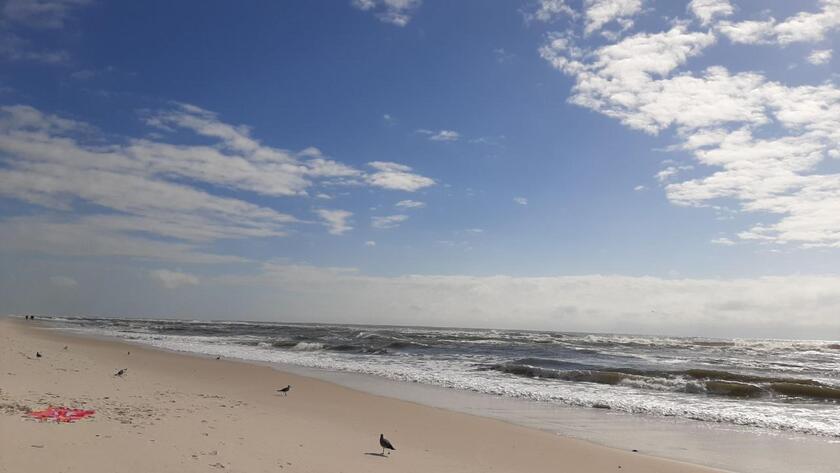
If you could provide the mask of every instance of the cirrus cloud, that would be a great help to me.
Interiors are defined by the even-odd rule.
[[[379,229],[390,229],[398,227],[402,223],[406,221],[409,217],[403,214],[396,214],[398,215],[380,216],[375,216],[371,218],[371,227]]]
[[[41,209],[39,216],[6,218],[0,234],[6,248],[77,255],[137,257],[196,262],[231,262],[239,259],[213,253],[206,248],[217,240],[280,237],[286,235],[288,226],[303,223],[299,218],[251,200],[252,194],[288,198],[309,195],[310,189],[324,185],[365,184],[386,189],[413,191],[433,185],[435,180],[416,174],[407,166],[390,162],[371,162],[375,172],[367,173],[329,158],[314,146],[295,152],[266,145],[254,137],[250,127],[225,123],[217,114],[189,104],[175,104],[166,110],[142,112],[144,122],[158,131],[153,138],[110,137],[89,124],[42,111],[27,105],[0,106],[0,196],[25,202]],[[333,213],[330,231],[339,235],[351,229],[343,222],[350,216]],[[35,238],[18,238],[23,233],[38,233]],[[195,143],[196,136],[206,142]]]

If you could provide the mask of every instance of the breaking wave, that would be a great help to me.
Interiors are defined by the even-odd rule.
[[[840,438],[840,341],[802,341],[690,338],[622,335],[439,328],[164,320],[102,319],[83,317],[52,319],[63,326],[173,350],[374,375],[392,379],[542,402],[609,409],[636,414],[678,417],[703,421],[751,426],[762,429],[792,431]]]

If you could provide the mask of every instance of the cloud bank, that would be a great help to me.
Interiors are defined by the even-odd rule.
[[[259,273],[251,276],[223,277],[213,282],[234,291],[239,287],[269,287],[277,298],[268,304],[283,302],[283,310],[259,308],[258,312],[279,320],[307,320],[305,314],[316,312],[324,321],[547,329],[574,331],[604,331],[687,335],[760,336],[840,337],[840,325],[834,309],[840,304],[840,278],[833,276],[798,276],[727,280],[707,279],[671,279],[609,275],[543,277],[411,275],[392,277],[367,276],[349,268],[327,268],[271,262],[265,264]]]

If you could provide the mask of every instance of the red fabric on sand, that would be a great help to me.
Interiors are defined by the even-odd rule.
[[[73,409],[62,407],[51,407],[40,411],[34,411],[29,413],[30,416],[43,421],[65,422],[69,423],[95,414],[94,410]]]

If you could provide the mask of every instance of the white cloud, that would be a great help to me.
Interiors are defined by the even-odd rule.
[[[148,115],[145,121],[150,125],[169,131],[184,129],[218,141],[216,147],[178,146],[144,140],[135,140],[128,150],[136,156],[164,169],[160,171],[270,195],[302,195],[311,184],[310,178],[351,177],[361,176],[361,172],[343,164],[324,158],[319,149],[310,147],[295,155],[286,150],[266,146],[253,138],[248,127],[231,125],[220,121],[216,114],[188,104],[180,104],[176,109]],[[297,156],[310,159],[301,160]]]
[[[335,235],[341,235],[353,229],[353,227],[349,225],[348,220],[353,215],[352,212],[341,210],[334,210],[320,209],[315,212],[324,220],[324,225],[328,226],[328,233]]]
[[[718,245],[726,246],[730,246],[735,245],[735,241],[734,243],[731,239],[724,237],[720,237],[711,240],[710,243]]]
[[[689,10],[698,18],[703,25],[707,25],[719,17],[731,16],[734,12],[734,8],[729,0],[692,0],[688,6]]]
[[[0,27],[0,59],[4,59],[10,61],[24,61],[35,62],[52,65],[60,65],[65,64],[69,61],[70,57],[66,51],[60,50],[46,50],[34,48],[31,42],[11,32],[4,32]]]
[[[671,148],[689,152],[703,170],[712,169],[712,175],[673,183],[681,169],[688,169],[688,165],[673,164],[656,175],[660,181],[667,181],[666,194],[673,203],[695,206],[712,206],[716,200],[735,200],[741,211],[780,216],[779,222],[759,225],[739,234],[739,238],[778,242],[797,242],[803,246],[840,246],[840,185],[840,175],[821,170],[820,164],[829,158],[840,157],[840,90],[831,81],[815,86],[788,86],[768,80],[758,72],[731,73],[723,67],[711,66],[698,73],[685,70],[686,63],[716,41],[715,32],[693,32],[686,23],[677,22],[670,30],[658,33],[640,33],[594,49],[578,46],[568,34],[553,34],[540,51],[545,60],[575,80],[569,101],[619,120],[628,127],[654,134],[673,128],[678,144]]]
[[[817,12],[800,12],[780,22],[773,18],[765,20],[750,20],[738,22],[721,21],[717,26],[721,32],[734,42],[750,44],[764,44],[775,43],[783,45],[800,42],[816,42],[823,41],[830,32],[840,27],[840,0],[820,0],[821,10]]]
[[[827,63],[831,60],[833,52],[831,49],[824,49],[822,50],[815,50],[810,53],[807,59],[811,64],[816,65],[822,65]]]
[[[584,0],[584,8],[585,24],[584,33],[588,35],[599,30],[605,25],[613,21],[617,21],[622,31],[633,25],[631,18],[640,12],[642,7],[642,0]]]
[[[422,0],[353,0],[352,5],[361,10],[374,12],[381,21],[402,27],[408,24],[415,10],[422,4]]]
[[[450,130],[441,130],[428,139],[435,141],[457,141],[460,137],[460,133]]]
[[[295,154],[299,157],[314,158],[324,158],[323,152],[318,148],[313,146],[309,146],[298,152]]]
[[[199,284],[199,279],[191,274],[163,269],[149,271],[149,276],[164,287],[168,289],[175,289],[179,287]]]
[[[93,0],[7,0],[2,8],[2,18],[10,22],[19,24],[34,28],[58,29],[63,27],[72,14],[74,9],[91,4]]]
[[[250,128],[221,122],[216,114],[188,104],[179,104],[170,110],[144,113],[146,123],[168,133],[173,140],[184,134],[205,137],[210,143],[183,145],[156,139],[124,139],[107,137],[88,124],[45,113],[27,105],[0,106],[0,195],[56,211],[49,218],[17,219],[4,233],[9,236],[25,229],[47,229],[53,235],[66,234],[68,241],[59,241],[45,234],[26,242],[14,242],[32,251],[55,253],[58,247],[71,254],[104,256],[107,250],[114,256],[157,258],[167,257],[180,261],[229,261],[237,259],[207,253],[200,246],[217,240],[284,236],[288,225],[298,223],[298,218],[245,200],[229,190],[273,196],[302,196],[317,183],[367,182],[376,187],[414,191],[434,184],[433,180],[413,173],[409,167],[394,163],[371,163],[376,172],[368,174],[327,158],[313,146],[296,153],[264,145],[252,136]],[[97,249],[84,243],[86,238],[101,242]],[[328,196],[318,192],[317,198]]]
[[[370,247],[374,247],[376,246],[376,242],[372,240],[365,241],[365,246]]]
[[[591,61],[585,62],[579,59],[583,52],[563,36],[553,35],[548,43],[540,49],[541,56],[555,67],[577,79],[570,102],[593,109],[612,117],[617,118],[630,127],[654,133],[680,121],[688,125],[702,122],[728,120],[728,113],[739,113],[741,109],[731,110],[714,101],[689,111],[679,108],[678,100],[718,99],[728,99],[727,90],[721,90],[716,96],[692,83],[695,79],[688,76],[680,77],[687,84],[676,84],[656,79],[667,75],[714,42],[716,38],[710,33],[690,32],[681,24],[668,31],[654,34],[641,33],[624,39],[617,43],[604,46],[590,53],[593,57]],[[684,86],[689,92],[696,91],[706,93],[707,97],[691,97],[681,91]],[[659,89],[673,84],[672,94]]]
[[[65,257],[99,257],[112,256],[138,259],[210,264],[244,262],[242,258],[215,254],[207,251],[202,246],[190,243],[176,243],[151,239],[119,232],[107,226],[100,225],[94,220],[74,218],[69,220],[51,221],[45,218],[31,217],[20,217],[4,220],[0,228],[0,251],[17,254],[26,253],[43,253]]]
[[[0,108],[0,149],[6,166],[0,173],[0,193],[38,205],[61,210],[71,210],[76,201],[83,201],[119,213],[103,214],[102,218],[111,220],[113,225],[136,225],[136,221],[146,224],[149,232],[160,231],[159,235],[181,237],[179,228],[196,230],[195,240],[229,237],[282,235],[281,226],[297,219],[241,200],[212,195],[195,187],[166,180],[166,176],[179,175],[203,181],[240,186],[248,181],[248,177],[224,176],[225,162],[213,170],[214,159],[223,160],[224,156],[205,148],[181,148],[175,151],[171,145],[135,141],[128,145],[82,145],[86,125],[44,114],[28,107],[17,106]]]
[[[647,187],[643,185],[638,185],[634,187],[633,190],[638,192],[641,191],[647,190]]]
[[[576,12],[566,4],[564,0],[539,0],[538,5],[538,9],[534,12],[525,15],[526,19],[547,22],[552,21],[561,16],[568,16],[572,17],[576,16]]]
[[[513,201],[518,204],[523,206],[527,206],[528,204],[528,199],[524,197],[520,196],[518,196],[513,198]]]
[[[423,202],[411,200],[403,200],[396,203],[395,206],[401,208],[407,209],[416,208],[422,208],[427,205]]]
[[[751,44],[762,43],[769,43],[772,36],[774,20],[765,20],[767,21],[755,20],[742,21],[737,23],[726,22],[722,22],[718,27],[722,33],[735,43]]]
[[[367,176],[367,182],[371,185],[387,189],[413,192],[434,185],[435,181],[430,178],[422,176],[412,172],[412,168],[408,166],[391,162],[374,161],[367,164],[377,171]]]
[[[420,129],[416,132],[423,134],[428,135],[428,139],[434,141],[456,141],[461,138],[458,132],[450,130],[440,130],[436,131],[424,129]]]
[[[58,287],[65,288],[73,288],[78,287],[78,282],[73,278],[68,276],[58,275],[54,275],[49,278],[50,282],[54,285]]]
[[[390,229],[398,227],[400,224],[408,219],[408,216],[403,214],[396,214],[398,215],[382,216],[375,216],[371,218],[371,226],[378,229]]]
[[[660,171],[655,175],[656,179],[660,182],[666,182],[683,171],[689,170],[693,169],[693,166],[688,166],[684,165],[682,166],[670,165]]]
[[[64,65],[70,61],[70,54],[63,50],[50,50],[37,47],[31,41],[19,35],[27,28],[34,29],[50,29],[57,30],[63,28],[76,9],[92,4],[93,0],[6,0],[0,7],[0,59],[11,61],[26,61],[54,65]]]

